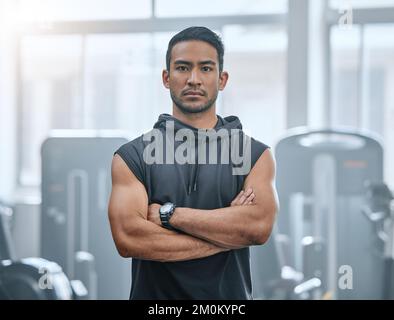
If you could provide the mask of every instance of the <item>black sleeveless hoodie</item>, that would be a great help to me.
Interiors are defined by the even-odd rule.
[[[227,300],[240,299],[252,299],[252,294],[249,247],[231,250],[203,258],[176,262],[162,262],[137,259],[132,259],[132,285],[129,299],[223,299]],[[222,150],[227,150],[219,138],[217,150],[218,154],[217,164],[211,164],[207,157],[206,164],[201,164],[196,158],[194,163],[178,164],[175,160],[174,164],[147,164],[144,157],[144,150],[149,143],[143,135],[121,146],[114,154],[119,154],[134,174],[144,185],[148,194],[149,204],[158,203],[173,202],[176,206],[207,210],[228,207],[236,195],[242,190],[245,179],[249,173],[234,175],[233,171],[234,165],[230,159],[229,163],[220,164],[220,158]],[[163,145],[164,160],[168,160],[165,149],[167,142],[174,138],[168,132],[167,121],[173,123],[175,135],[180,129],[190,129],[195,138],[195,157],[197,157],[197,149],[201,144],[201,138],[198,134],[198,129],[192,127],[167,114],[161,114],[153,129],[158,130],[163,134]],[[217,116],[218,120],[214,130],[225,129],[229,132],[239,130],[243,136],[241,121],[235,116],[224,117]],[[268,146],[252,138],[250,138],[250,160],[251,168]],[[185,141],[173,141],[175,150]]]

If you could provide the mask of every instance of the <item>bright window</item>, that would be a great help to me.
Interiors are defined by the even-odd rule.
[[[383,7],[387,7],[394,6],[394,0],[330,0],[330,5],[331,7],[340,9],[343,8],[350,6],[354,8],[370,8]]]
[[[286,129],[286,84],[287,34],[284,26],[246,26],[232,25],[224,28],[223,33],[224,40],[227,45],[226,50],[224,64],[225,69],[229,71],[230,76],[227,86],[223,92],[223,106],[222,110],[224,114],[231,114],[239,116],[244,125],[245,129],[249,130],[252,136],[273,147],[279,137]]]
[[[16,7],[16,17],[23,22],[30,21],[61,21],[84,20],[108,20],[138,18],[146,18],[151,16],[151,0],[61,0],[19,0],[19,4]]]
[[[237,0],[217,0],[213,1],[209,0],[201,0],[197,2],[193,2],[180,0],[156,0],[155,15],[159,17],[169,17],[192,16],[232,15],[249,14],[283,13],[287,12],[287,0],[253,0],[249,1]]]
[[[380,135],[383,141],[385,153],[385,163],[384,172],[386,181],[394,187],[394,167],[390,164],[394,163],[394,93],[392,89],[394,85],[394,24],[383,25],[369,25],[346,28],[335,27],[332,31],[331,37],[332,55],[332,108],[334,124],[349,126],[370,130]]]

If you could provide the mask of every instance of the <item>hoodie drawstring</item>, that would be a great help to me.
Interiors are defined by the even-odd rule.
[[[190,195],[192,191],[192,184],[194,180],[195,169],[193,165],[191,165],[191,169],[189,173],[188,190],[188,195]]]
[[[190,195],[193,188],[193,191],[197,191],[197,185],[199,170],[199,166],[197,158],[197,151],[196,153],[195,160],[195,164],[191,164],[192,167],[190,173],[188,189],[188,195]]]
[[[194,131],[197,135],[198,129],[186,124],[179,120],[168,114],[161,114],[158,120],[154,126],[155,129],[166,130],[167,126],[166,125],[167,121],[172,121],[174,125],[173,128],[175,133],[180,129],[187,128]],[[217,130],[223,128],[227,130],[236,129],[242,130],[242,126],[239,120],[236,116],[230,116],[222,118],[217,114],[218,121],[214,129]],[[198,179],[200,168],[200,166],[197,162],[197,153],[195,164],[190,164],[191,166],[189,174],[189,178],[187,188],[187,194],[190,195],[193,191],[197,191],[198,187]],[[197,152],[197,147],[195,151]],[[219,143],[220,149],[221,147]],[[231,133],[230,138],[231,140]]]

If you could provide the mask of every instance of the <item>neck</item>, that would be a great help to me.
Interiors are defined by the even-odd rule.
[[[202,129],[210,129],[214,128],[218,120],[216,114],[216,109],[214,105],[206,111],[198,113],[184,113],[179,110],[174,104],[173,107],[173,117],[195,128]]]

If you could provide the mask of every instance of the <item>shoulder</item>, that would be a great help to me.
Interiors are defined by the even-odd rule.
[[[145,148],[152,142],[152,139],[155,140],[157,136],[158,133],[162,134],[161,130],[154,128],[149,131],[144,133],[120,146],[114,153],[114,155],[117,153],[121,155],[122,153],[125,154],[142,159]]]
[[[145,163],[143,157],[144,148],[145,148],[143,139],[143,135],[142,135],[122,145],[114,152],[114,157],[116,154],[121,157],[128,167],[140,181],[144,183],[146,174]]]
[[[127,142],[122,145],[116,150],[114,154],[116,153],[123,152],[134,152],[138,153],[143,152],[144,145],[143,144],[143,135],[140,135],[132,140]]]
[[[252,168],[256,163],[262,156],[264,154],[270,153],[270,150],[269,150],[271,147],[263,142],[260,141],[252,137],[250,137],[250,143],[251,147],[250,150],[251,156],[251,160]]]
[[[275,159],[270,147],[263,143],[256,140],[254,144],[255,151],[253,153],[253,141],[252,144],[252,163],[251,170],[249,175],[249,179],[253,178],[262,181],[271,182],[275,179],[276,171],[276,164]]]
[[[268,149],[272,148],[268,145],[252,137],[251,138],[251,145],[252,151],[254,151],[260,153],[260,155],[267,149]]]

